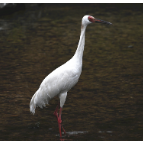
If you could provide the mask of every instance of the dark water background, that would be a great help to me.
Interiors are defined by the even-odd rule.
[[[34,116],[30,113],[29,108],[30,99],[38,88],[43,79],[53,70],[64,63],[72,57],[77,47],[80,33],[81,18],[86,14],[90,14],[97,18],[114,23],[110,26],[98,24],[92,24],[87,27],[85,46],[83,61],[83,71],[77,85],[69,91],[62,115],[63,125],[67,133],[64,140],[143,140],[143,23],[143,4],[41,4],[30,7],[26,7],[17,12],[0,17],[0,82],[0,140],[8,141],[11,140],[24,140],[26,141],[33,140],[37,141],[42,140],[59,140],[59,136],[58,125],[56,119],[53,115],[55,109],[58,102],[58,98],[54,98],[47,107],[43,109],[37,108]]]

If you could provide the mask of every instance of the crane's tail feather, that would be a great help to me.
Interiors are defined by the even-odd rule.
[[[35,112],[36,106],[34,104],[34,100],[32,100],[34,98],[32,98],[30,103],[30,112],[34,114],[35,114]]]
[[[39,88],[33,96],[30,102],[30,112],[34,114],[35,114],[35,111],[36,107],[40,106],[38,107],[42,108],[46,106],[46,103],[47,105],[50,99],[50,95],[49,97],[47,93],[46,95],[46,92],[45,92]]]

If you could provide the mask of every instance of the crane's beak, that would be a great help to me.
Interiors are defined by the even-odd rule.
[[[94,22],[106,24],[111,25],[112,23],[99,19],[96,18],[95,17]]]

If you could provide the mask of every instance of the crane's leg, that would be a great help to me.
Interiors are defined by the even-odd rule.
[[[62,123],[61,116],[62,112],[62,108],[60,107],[59,115],[58,119],[59,131],[60,133],[61,131],[61,126],[62,128],[62,129],[64,132],[65,135],[66,133],[61,123]],[[61,137],[61,132],[60,135]]]
[[[62,130],[64,131],[65,135],[66,133],[61,123],[62,123],[61,116],[62,112],[62,108],[60,106],[60,110],[59,108],[60,104],[58,104],[54,113],[55,117],[56,116],[58,123],[59,129],[60,137],[62,137],[61,128],[62,126]],[[58,114],[58,108],[59,110],[59,117]]]
[[[56,115],[57,121],[58,119],[58,111],[60,104],[61,103],[59,103],[56,108],[54,113],[53,113],[55,117]]]

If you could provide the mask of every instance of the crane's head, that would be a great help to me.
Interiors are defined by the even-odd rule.
[[[94,17],[89,15],[85,15],[82,19],[82,25],[88,25],[88,24],[97,22],[98,23],[109,24],[109,25],[113,23],[111,23],[100,19],[94,18]]]

